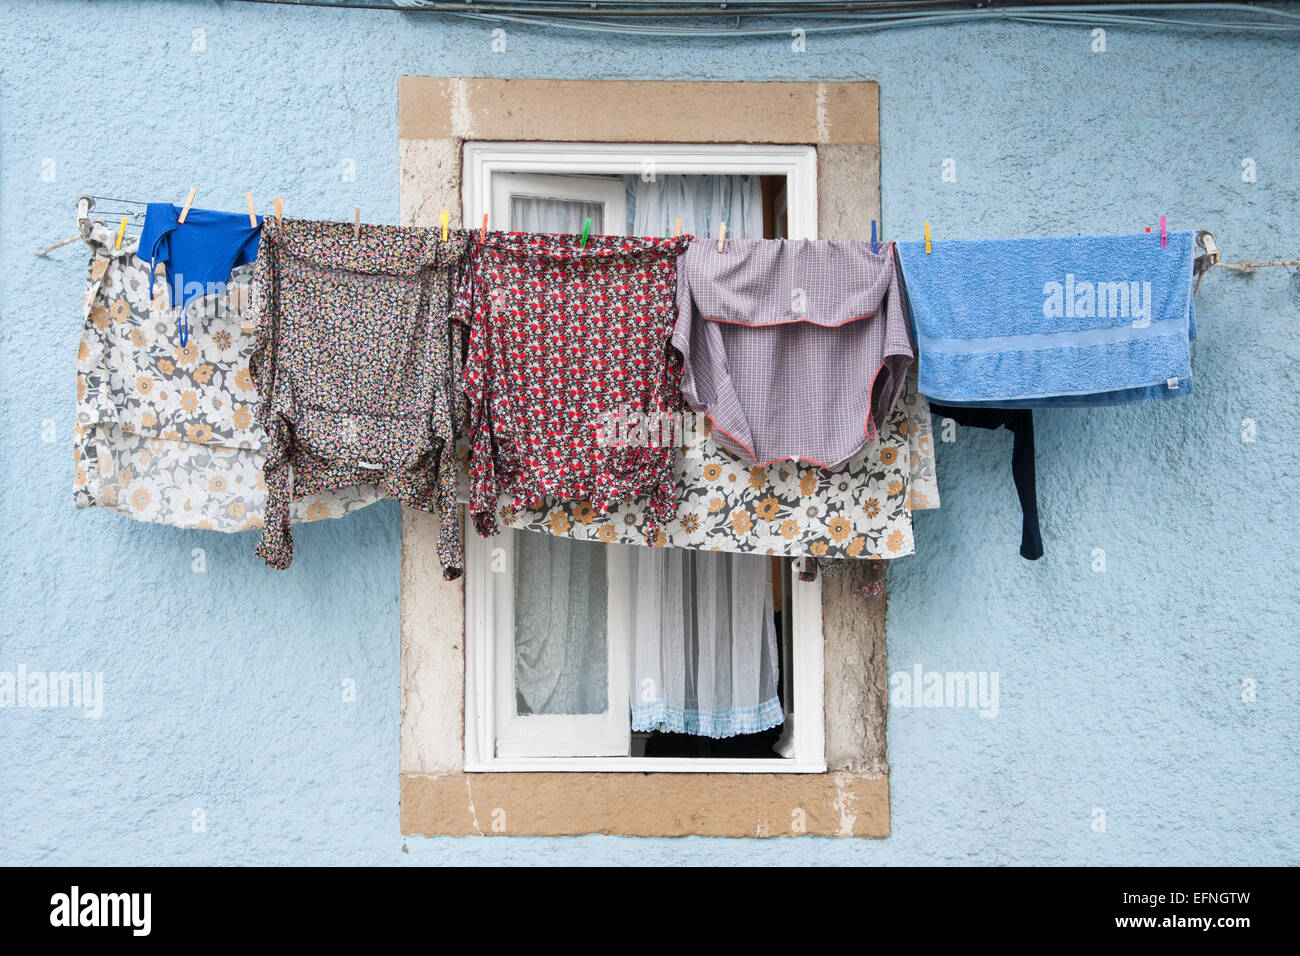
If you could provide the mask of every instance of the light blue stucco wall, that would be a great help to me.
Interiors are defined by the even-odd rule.
[[[890,573],[889,668],[998,671],[1001,713],[894,708],[889,724],[893,836],[881,841],[576,838],[568,840],[403,839],[398,829],[398,509],[390,503],[297,530],[298,554],[290,572],[270,572],[252,555],[253,537],[181,532],[71,508],[73,379],[84,262],[79,244],[38,259],[33,251],[71,234],[78,193],[177,201],[194,185],[202,206],[242,209],[243,193],[285,197],[290,215],[397,221],[396,80],[402,74],[569,78],[879,80],[886,236],[915,238],[928,218],[937,238],[1138,230],[1166,213],[1172,228],[1213,227],[1228,259],[1297,258],[1300,243],[1300,48],[1292,41],[1110,29],[1105,53],[1092,53],[1089,29],[991,25],[811,39],[801,55],[786,40],[657,42],[508,29],[508,52],[492,54],[488,25],[394,14],[196,2],[0,3],[0,237],[3,301],[0,670],[103,670],[106,712],[96,721],[63,710],[0,710],[0,863],[859,862],[1300,863],[1297,453],[1300,281],[1293,270],[1210,274],[1197,301],[1196,396],[1166,405],[1038,414],[1038,474],[1047,556],[1035,564],[1017,557],[1018,511],[1009,480],[1009,435],[965,432],[938,449],[944,510],[918,516],[917,552]],[[207,573],[191,573],[191,548],[206,548]],[[1256,160],[1258,182],[1241,181],[1242,158]],[[956,159],[957,182],[940,182],[944,158]],[[357,681],[357,702],[341,702],[342,679]],[[206,812],[206,833],[191,832],[193,809]],[[1257,422],[1257,441],[1241,441],[1244,418]],[[1258,682],[1255,702],[1242,701],[1244,678]],[[343,160],[355,161],[356,182],[340,181]],[[1092,571],[1096,548],[1105,549],[1106,571]]]

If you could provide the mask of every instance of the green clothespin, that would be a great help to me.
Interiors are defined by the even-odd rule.
[[[587,241],[592,224],[592,218],[587,218],[584,222],[580,243],[580,249],[584,249]]]

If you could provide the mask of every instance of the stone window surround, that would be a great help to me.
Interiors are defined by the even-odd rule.
[[[885,653],[885,600],[866,602],[854,592],[849,575],[824,575],[822,590],[825,678],[826,774],[632,773],[464,773],[464,589],[461,581],[443,582],[436,554],[437,517],[402,506],[400,827],[405,835],[574,835],[578,834],[768,836],[800,834],[881,837],[889,833],[888,769],[884,752],[888,686]],[[443,210],[461,220],[461,146],[465,140],[587,142],[728,142],[814,145],[818,153],[819,234],[823,238],[863,238],[880,215],[878,84],[871,82],[818,83],[511,80],[401,76],[399,82],[400,222],[435,227]]]

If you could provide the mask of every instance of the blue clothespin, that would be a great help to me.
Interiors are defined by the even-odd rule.
[[[585,219],[580,242],[580,249],[584,249],[585,247],[592,224],[592,219],[590,218]]]
[[[877,224],[876,220],[871,220],[871,247],[873,254],[878,253],[877,236]]]

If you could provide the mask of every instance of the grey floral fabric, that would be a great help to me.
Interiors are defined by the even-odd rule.
[[[288,519],[289,502],[308,494],[372,482],[410,506],[440,515],[438,551],[445,578],[458,578],[463,570],[463,542],[456,502],[453,415],[456,389],[450,315],[455,284],[467,261],[468,235],[458,232],[443,243],[437,229],[366,225],[356,237],[352,224],[288,219],[265,221],[251,289],[251,307],[258,341],[249,363],[258,396],[256,414],[270,438],[265,470],[269,492],[266,523],[256,552],[273,568],[289,567],[294,546]]]
[[[875,439],[834,472],[805,463],[782,462],[764,467],[751,465],[719,448],[706,429],[694,435],[675,461],[676,510],[674,519],[653,533],[648,533],[643,504],[634,500],[616,504],[602,517],[586,502],[570,503],[548,499],[535,508],[515,507],[507,494],[498,498],[499,525],[584,540],[824,559],[890,559],[914,553],[912,510],[938,507],[938,492],[934,483],[933,448],[927,404],[915,389],[912,374],[897,406],[890,412]]]
[[[252,414],[257,396],[246,363],[255,343],[248,308],[251,267],[236,268],[224,288],[192,302],[188,345],[179,345],[176,311],[168,302],[167,283],[159,281],[151,298],[149,263],[137,257],[134,237],[114,249],[114,231],[104,224],[86,219],[80,222],[81,235],[91,250],[84,295],[82,332],[77,353],[74,502],[78,508],[102,507],[135,519],[184,528],[236,532],[263,526],[267,494],[263,471],[266,437]],[[294,503],[289,516],[295,521],[340,517],[384,497],[382,490],[368,484],[310,495]]]

